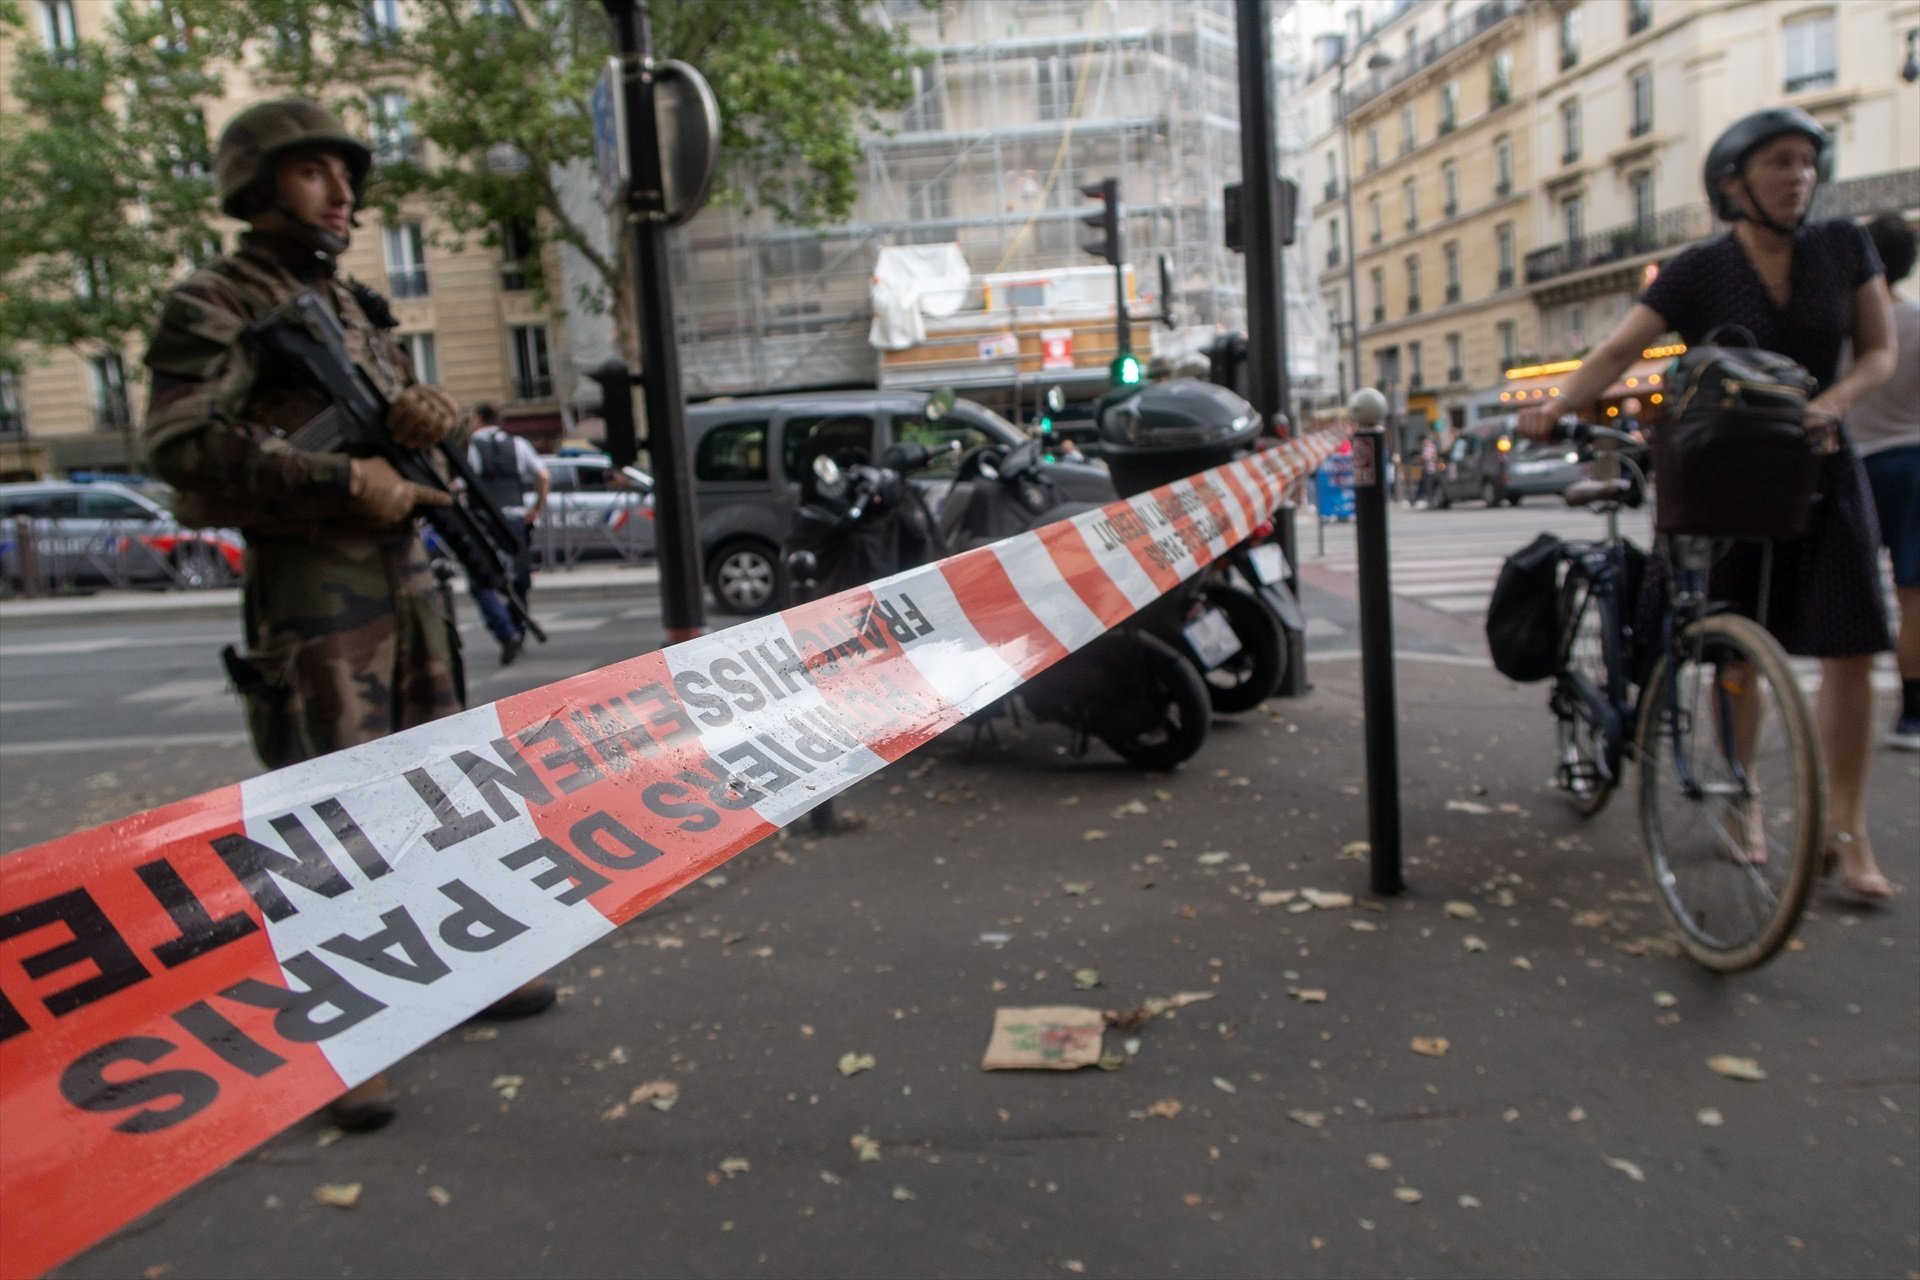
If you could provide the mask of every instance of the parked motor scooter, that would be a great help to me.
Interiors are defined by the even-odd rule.
[[[1064,724],[1076,733],[1075,751],[1083,751],[1088,737],[1098,738],[1129,762],[1148,769],[1167,769],[1191,757],[1203,745],[1210,725],[1207,692],[1199,674],[1178,651],[1131,619],[1036,676],[982,715],[990,719],[1016,704],[1038,719]],[[802,502],[785,550],[789,581],[799,599],[819,598],[964,548],[948,547],[924,500],[908,477],[940,455],[915,444],[894,444],[884,452],[878,467],[853,454],[816,456],[803,479]]]

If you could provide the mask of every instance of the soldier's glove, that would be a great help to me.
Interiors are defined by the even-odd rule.
[[[386,419],[387,431],[392,442],[403,450],[418,451],[431,449],[447,437],[458,419],[458,403],[452,396],[439,388],[417,384],[405,388],[389,407]]]
[[[386,459],[378,457],[352,459],[349,493],[349,509],[357,516],[375,527],[394,526],[404,523],[417,506],[440,507],[453,505],[453,496],[438,489],[409,481],[400,476]]]

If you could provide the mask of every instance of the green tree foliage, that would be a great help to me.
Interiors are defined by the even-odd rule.
[[[181,263],[207,253],[213,235],[206,125],[198,104],[220,88],[206,48],[189,38],[181,9],[167,4],[115,6],[106,40],[82,40],[69,50],[49,51],[30,31],[18,6],[0,5],[0,25],[16,51],[11,91],[17,108],[0,114],[0,364],[19,367],[30,346],[69,346],[88,355],[115,357],[152,324],[162,292],[177,278]]]
[[[381,25],[385,7],[360,0],[187,0],[203,24],[246,51],[273,86],[322,98],[351,120],[369,120],[369,103],[382,92],[403,93],[412,146],[382,159],[369,196],[386,211],[424,200],[459,240],[470,235],[494,247],[506,226],[534,227],[577,250],[594,266],[607,293],[583,301],[598,310],[620,286],[622,261],[568,209],[555,182],[570,164],[590,165],[594,156],[588,103],[610,51],[609,22],[599,0],[410,0],[396,29]],[[881,127],[879,113],[907,106],[913,93],[907,71],[918,59],[902,31],[880,20],[875,6],[860,0],[656,0],[651,6],[656,56],[682,59],[699,68],[713,86],[723,122],[721,198],[764,203],[789,222],[810,224],[847,215],[856,194],[862,132]],[[538,262],[526,268],[538,288]]]

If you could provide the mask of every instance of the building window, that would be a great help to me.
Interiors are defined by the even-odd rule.
[[[1043,120],[1062,120],[1072,117],[1075,99],[1076,77],[1075,59],[1070,55],[1052,55],[1038,58],[1036,68],[1039,118]]]
[[[1384,271],[1381,267],[1375,267],[1370,270],[1370,280],[1373,302],[1372,311],[1373,323],[1383,323],[1386,317]]]
[[[1407,302],[1407,315],[1417,314],[1421,309],[1420,282],[1420,265],[1418,256],[1409,256],[1405,262],[1408,295]]]
[[[1513,366],[1518,356],[1517,333],[1517,325],[1513,320],[1500,321],[1497,327],[1501,354],[1501,361],[1503,369]]]
[[[400,30],[399,0],[362,0],[362,22],[364,36],[368,43],[375,43],[391,40],[396,37]]]
[[[370,101],[369,114],[372,147],[377,163],[396,163],[415,159],[415,143],[408,114],[408,99],[404,93],[390,91],[375,95]]]
[[[1586,308],[1584,304],[1576,302],[1568,305],[1564,314],[1563,327],[1566,348],[1570,351],[1582,351],[1587,346],[1586,333]]]
[[[1577,65],[1580,55],[1580,8],[1576,5],[1562,11],[1559,25],[1560,69],[1565,70]]]
[[[1503,198],[1511,194],[1513,186],[1513,157],[1510,137],[1503,135],[1494,140],[1494,154],[1496,178],[1495,189],[1495,198]]]
[[[1835,18],[1832,11],[1795,18],[1783,25],[1785,92],[1791,94],[1833,87],[1837,82]]]
[[[1400,149],[1402,155],[1410,153],[1416,146],[1416,132],[1415,109],[1412,103],[1408,103],[1401,108],[1400,119],[1401,140]]]
[[[1631,81],[1632,113],[1630,136],[1637,138],[1649,133],[1653,127],[1653,76],[1650,68],[1642,68],[1633,74]]]
[[[1631,176],[1630,188],[1635,224],[1644,234],[1652,228],[1655,218],[1653,182],[1650,173],[1642,172]]]
[[[1417,196],[1417,183],[1415,178],[1408,178],[1403,183],[1403,195],[1405,211],[1405,231],[1412,232],[1418,228]]]
[[[1447,383],[1458,384],[1464,381],[1462,338],[1458,331],[1446,335],[1446,343],[1448,360]]]
[[[1450,161],[1443,166],[1443,216],[1450,218],[1458,213],[1458,164]]]
[[[1497,289],[1502,290],[1512,287],[1515,281],[1515,244],[1514,231],[1511,224],[1500,224],[1496,229],[1497,263]]]
[[[1489,110],[1505,106],[1512,98],[1512,54],[1510,49],[1503,49],[1495,53],[1489,64]]]
[[[1324,199],[1329,201],[1338,198],[1340,192],[1339,171],[1336,153],[1330,150],[1327,154],[1326,161],[1327,178],[1324,189]]]
[[[1341,259],[1340,223],[1337,217],[1329,219],[1327,226],[1328,242],[1327,263],[1328,267],[1337,267]]]
[[[1569,99],[1561,105],[1561,122],[1563,138],[1562,164],[1572,164],[1579,160],[1581,149],[1581,131],[1580,104],[1578,99]]]
[[[25,421],[18,377],[12,370],[0,369],[0,438],[17,438],[25,435]]]
[[[1423,356],[1422,343],[1416,340],[1408,342],[1409,380],[1409,389],[1417,389],[1424,386]]]
[[[1459,301],[1461,294],[1460,261],[1460,250],[1458,242],[1448,242],[1443,248],[1446,277],[1445,302],[1452,303]]]
[[[764,275],[770,278],[788,278],[815,274],[823,269],[824,256],[819,239],[814,235],[800,234],[762,241],[760,245],[761,268]]]
[[[536,261],[537,245],[533,224],[520,220],[514,220],[501,225],[501,274],[502,290],[510,292],[523,291],[529,287],[531,272],[526,264]]]
[[[514,326],[510,332],[512,381],[514,399],[522,401],[551,399],[553,392],[548,350],[548,335],[544,325]]]
[[[89,384],[95,424],[101,430],[124,430],[131,424],[126,391],[124,362],[118,353],[108,352],[88,357]]]
[[[440,380],[437,364],[437,351],[434,335],[428,331],[400,335],[400,341],[408,355],[412,365],[415,381],[429,385],[439,385]]]
[[[423,231],[420,223],[404,223],[383,228],[383,237],[391,297],[398,299],[425,297],[429,290],[425,260]]]
[[[1632,36],[1646,29],[1652,23],[1652,0],[1629,0],[1628,8],[1627,35]]]
[[[940,243],[953,239],[953,230],[947,223],[951,217],[950,182],[945,176],[922,180],[910,180],[905,185],[908,222],[920,225],[909,230],[903,238],[910,243]]]
[[[58,60],[72,59],[77,50],[77,30],[72,0],[42,0],[40,7],[42,36],[46,50]]]
[[[915,96],[902,117],[902,130],[906,132],[938,130],[944,128],[943,87],[939,66],[916,66],[908,68]]]
[[[1369,125],[1366,135],[1366,170],[1370,172],[1377,169],[1380,163],[1380,146],[1379,125]]]
[[[1380,243],[1383,237],[1382,213],[1381,198],[1377,193],[1369,196],[1368,200],[1370,235],[1370,243],[1376,245]]]
[[[1443,135],[1451,132],[1457,127],[1458,115],[1459,87],[1456,81],[1448,81],[1442,87],[1440,103],[1440,112],[1439,133]]]
[[[1571,254],[1577,254],[1585,236],[1584,225],[1584,199],[1580,196],[1572,196],[1563,202],[1562,207],[1565,241]]]

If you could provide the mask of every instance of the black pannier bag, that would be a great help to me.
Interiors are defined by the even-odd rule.
[[[1553,675],[1558,637],[1556,576],[1563,549],[1562,540],[1550,533],[1541,533],[1534,541],[1505,559],[1488,606],[1486,633],[1495,669],[1517,682],[1534,682]]]
[[[1665,388],[1671,409],[1651,434],[1654,473],[1659,478],[1654,511],[1658,534],[1789,539],[1805,534],[1822,461],[1804,432],[1805,412],[1817,384],[1809,373],[1791,359],[1753,347],[1751,335],[1735,326],[1722,326],[1672,363]],[[1745,346],[1716,345],[1721,334],[1745,336]]]

